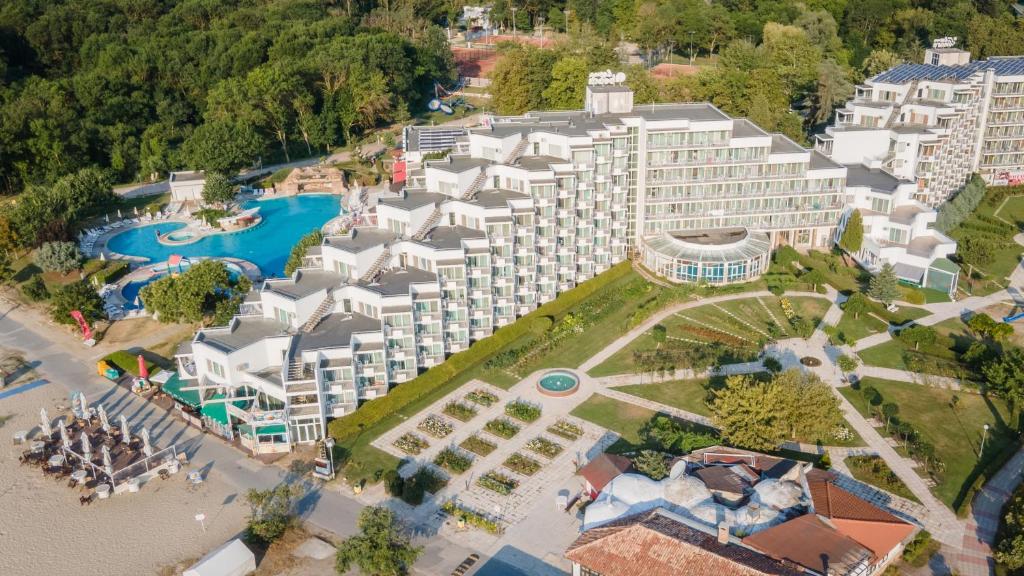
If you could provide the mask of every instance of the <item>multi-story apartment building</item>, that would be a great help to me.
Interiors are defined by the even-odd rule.
[[[287,424],[289,442],[309,442],[325,434],[326,420],[350,413],[362,399],[373,399],[569,289],[633,255],[673,281],[737,282],[757,277],[765,270],[772,247],[780,243],[823,248],[832,244],[844,205],[847,168],[778,134],[768,134],[747,120],[731,118],[710,104],[633,105],[631,91],[622,85],[589,86],[585,110],[496,118],[456,139],[447,158],[427,160],[420,154],[409,155],[405,191],[376,203],[372,226],[357,227],[340,236],[330,236],[308,252],[303,268],[290,278],[263,281],[228,327],[203,329],[179,354],[180,374],[189,387],[228,403],[231,418],[252,431],[262,423]]]
[[[934,48],[926,51],[925,63],[901,65],[875,76],[856,88],[855,98],[837,111],[835,124],[817,137],[816,148],[841,164],[864,164],[887,171],[897,178],[915,183],[914,199],[935,208],[958,191],[972,173],[979,173],[990,185],[1024,182],[1024,57],[1003,57],[971,62],[967,52],[953,48]]]

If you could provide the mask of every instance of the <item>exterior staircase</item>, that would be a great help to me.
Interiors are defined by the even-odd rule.
[[[383,251],[379,257],[375,260],[366,273],[361,276],[360,280],[368,282],[372,281],[380,272],[384,270],[391,257],[390,246],[385,246]]]
[[[487,176],[485,171],[482,168],[481,171],[463,194],[460,199],[464,200],[468,200],[482,188]]]
[[[891,128],[897,123],[899,115],[898,110],[912,100],[916,98],[916,94],[918,86],[918,80],[913,80],[910,85],[908,91],[898,105],[894,106],[892,111],[884,126],[885,129]]]
[[[304,333],[310,333],[319,323],[322,319],[332,311],[335,303],[335,301],[332,294],[328,294],[326,297],[312,314],[306,322],[302,325],[301,330]]]
[[[288,366],[288,371],[287,375],[288,381],[295,381],[308,380],[313,378],[313,375],[307,373],[305,369],[305,364],[300,360],[291,361]]]
[[[507,165],[511,165],[522,156],[530,142],[525,137],[523,139],[519,141],[512,151],[507,155],[503,163]]]
[[[436,226],[440,221],[443,215],[439,207],[435,207],[435,208],[428,218],[412,237],[415,240],[422,240],[430,230]]]

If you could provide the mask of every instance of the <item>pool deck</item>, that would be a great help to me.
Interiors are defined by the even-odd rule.
[[[135,263],[141,263],[150,262],[147,258],[128,255],[123,254],[112,251],[107,248],[108,241],[115,236],[121,233],[132,229],[164,223],[180,223],[189,225],[191,220],[177,215],[173,215],[166,218],[158,220],[141,221],[112,229],[107,231],[98,236],[94,243],[93,248],[87,256],[92,257],[102,257],[109,260],[113,259],[126,260]]]

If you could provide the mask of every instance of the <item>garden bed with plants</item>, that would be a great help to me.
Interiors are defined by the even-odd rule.
[[[425,449],[429,447],[429,443],[424,439],[417,435],[410,432],[407,432],[393,442],[393,445],[400,450],[411,455],[418,455]]]
[[[505,407],[505,414],[509,416],[525,423],[532,423],[540,418],[542,411],[540,407],[524,401],[517,400],[508,403]]]
[[[476,409],[460,402],[454,400],[449,402],[444,406],[443,413],[462,422],[466,422],[472,419],[477,413]]]
[[[454,429],[453,425],[443,418],[435,415],[429,415],[418,424],[417,428],[422,431],[436,438],[441,439],[452,433]]]
[[[527,476],[531,476],[537,472],[541,467],[541,463],[532,458],[525,456],[518,452],[511,454],[503,463],[503,466],[519,474]]]
[[[483,530],[491,534],[501,534],[502,530],[499,523],[476,511],[459,505],[452,501],[448,501],[443,504],[441,508],[443,512],[455,517],[469,525]]]
[[[919,502],[916,497],[895,473],[890,469],[885,460],[878,456],[849,456],[845,460],[851,474],[855,479],[912,501]]]
[[[525,448],[531,451],[547,458],[553,458],[562,452],[563,450],[562,446],[543,437],[538,436],[525,444]]]
[[[483,406],[488,407],[499,401],[497,395],[482,389],[477,389],[468,393],[465,398],[469,401]]]
[[[477,480],[478,485],[501,495],[509,495],[513,490],[519,486],[518,480],[501,473],[494,471],[490,471]]]
[[[583,434],[583,429],[577,425],[565,420],[559,420],[555,423],[547,428],[547,432],[567,440],[574,441],[581,437]]]
[[[508,439],[513,437],[519,432],[520,428],[509,420],[505,418],[497,418],[490,421],[485,425],[484,430],[494,435],[504,439]]]
[[[472,435],[461,443],[460,447],[468,451],[481,456],[486,456],[492,452],[497,448],[497,444],[484,439],[477,435]]]
[[[462,453],[451,447],[447,447],[436,455],[432,463],[454,474],[461,474],[470,468],[472,464],[472,458]]]

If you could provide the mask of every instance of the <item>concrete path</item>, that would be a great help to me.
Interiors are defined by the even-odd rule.
[[[955,378],[908,371],[896,369],[873,366],[861,365],[856,369],[856,374],[861,377],[869,376],[882,379],[909,382],[929,386],[954,390],[960,390],[961,386],[959,380]]]
[[[994,570],[994,564],[992,558],[992,548],[1002,515],[1002,509],[1011,497],[1013,492],[1021,482],[1024,471],[1024,449],[1022,449],[978,492],[973,501],[971,515],[968,519],[961,552],[958,558],[962,576],[986,576]]]
[[[740,363],[724,365],[715,369],[696,373],[693,369],[679,369],[671,373],[661,375],[649,374],[627,374],[594,378],[599,385],[606,387],[613,387],[631,385],[655,384],[669,381],[741,374],[747,374],[765,371],[763,362],[757,360],[756,362]]]

